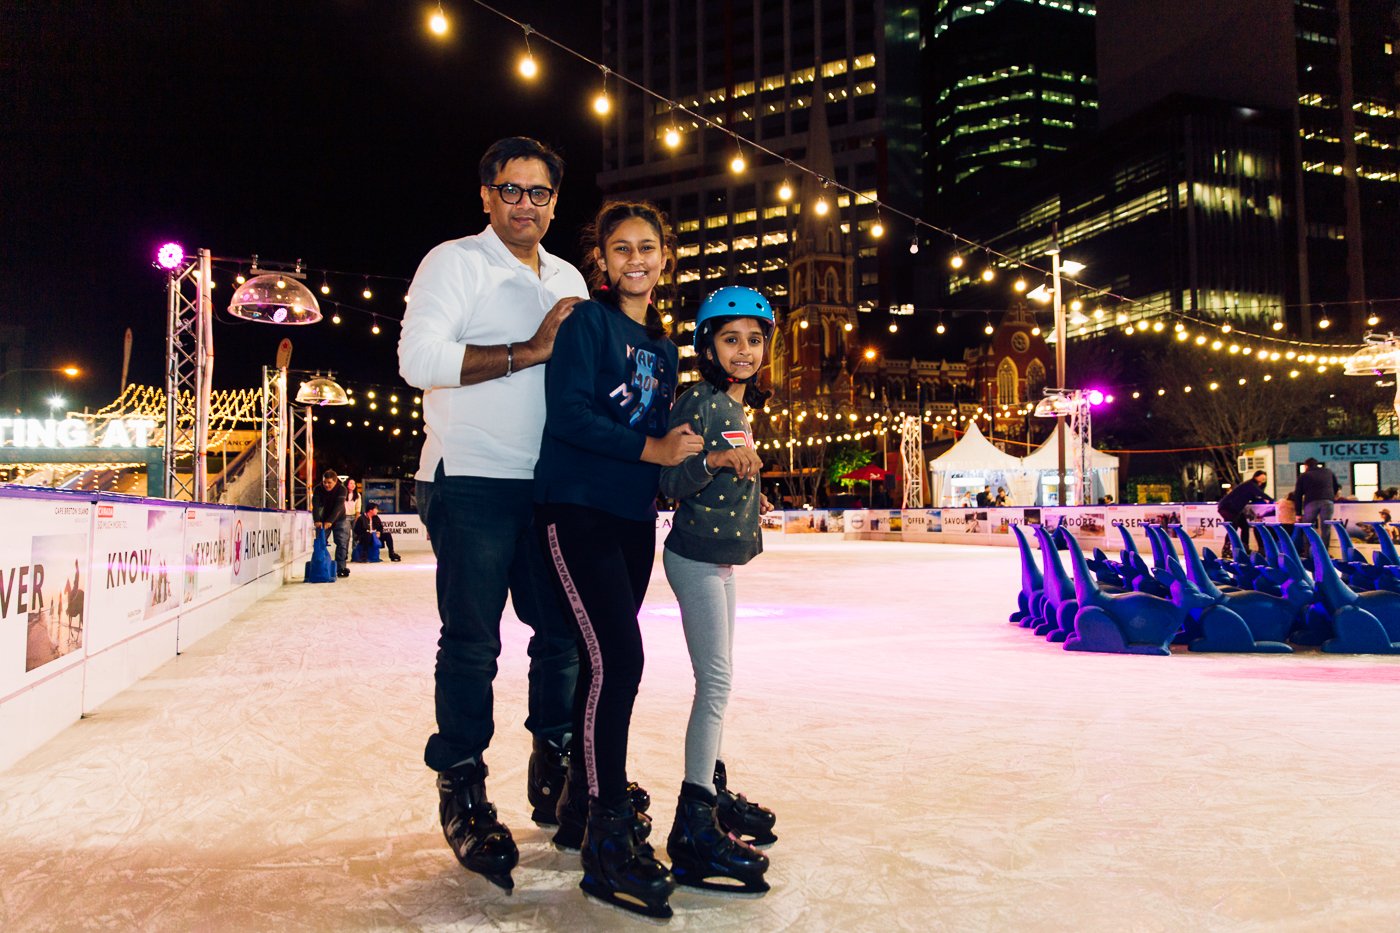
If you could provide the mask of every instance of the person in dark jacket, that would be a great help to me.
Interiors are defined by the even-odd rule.
[[[1299,476],[1294,492],[1300,508],[1300,520],[1318,529],[1324,546],[1330,548],[1331,530],[1327,523],[1332,517],[1335,499],[1341,487],[1333,472],[1315,458],[1309,457],[1304,462],[1304,470]]]
[[[398,562],[401,558],[394,549],[392,534],[386,531],[378,512],[378,504],[368,503],[353,525],[355,548],[365,545],[365,554],[369,553],[369,542],[371,538],[378,538],[380,545],[386,549],[391,561]]]
[[[1258,469],[1249,480],[1243,481],[1230,490],[1219,502],[1217,508],[1219,514],[1239,531],[1246,553],[1248,553],[1250,536],[1248,506],[1254,502],[1273,502],[1274,500],[1263,491],[1267,480],[1266,472]]]
[[[328,469],[323,472],[321,486],[313,493],[313,520],[319,528],[327,529],[335,541],[335,559],[338,577],[349,576],[348,562],[350,549],[350,522],[346,512],[347,489],[334,470]]]
[[[583,891],[608,903],[658,919],[672,916],[667,900],[676,882],[637,828],[637,802],[625,774],[629,729],[644,662],[639,614],[649,583],[655,555],[656,507],[661,467],[674,466],[703,449],[703,439],[686,423],[670,429],[669,414],[678,375],[678,352],[651,297],[659,279],[674,263],[674,240],[660,211],[647,203],[605,203],[588,232],[590,272],[596,298],[578,304],[560,327],[545,375],[546,421],[534,477],[537,524],[557,579],[556,591],[573,618],[581,645],[575,709],[575,747],[570,754],[569,775],[557,812],[560,827],[553,840],[561,847],[582,846]]]

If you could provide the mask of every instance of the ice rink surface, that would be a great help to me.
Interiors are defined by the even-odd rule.
[[[1066,652],[1006,623],[1020,578],[1014,549],[794,538],[770,538],[770,550],[741,571],[736,679],[725,738],[731,785],[779,814],[767,896],[743,900],[678,891],[670,928],[702,930],[1397,930],[1400,914],[1400,658],[1298,655],[1105,656]],[[432,724],[432,668],[437,628],[431,557],[419,553],[399,564],[355,565],[352,577],[329,586],[287,585],[0,776],[0,930],[606,930],[655,927],[582,897],[577,857],[557,852],[527,818],[524,627],[508,614],[496,692],[497,736],[488,754],[491,795],[522,849],[513,898],[460,869],[440,836],[432,777],[420,760]],[[693,686],[676,608],[658,561],[643,622],[648,661],[631,737],[630,775],[652,791],[656,841],[664,843],[682,773],[682,738]]]

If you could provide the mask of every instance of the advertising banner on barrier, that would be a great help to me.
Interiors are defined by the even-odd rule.
[[[878,533],[884,534],[901,532],[902,526],[902,511],[897,509],[875,509],[866,511],[867,519],[867,532]]]
[[[775,513],[783,517],[783,530],[786,534],[844,532],[844,509],[831,510],[821,509],[805,510],[788,510]]]
[[[203,508],[187,508],[185,514],[184,547],[185,560],[184,605],[203,603],[224,594],[231,588],[232,534],[235,513],[231,511]]]
[[[1224,532],[1222,528],[1225,523],[1214,504],[1186,504],[1174,507],[1182,514],[1182,523],[1191,538],[1197,541],[1198,546],[1205,545],[1218,549],[1220,544],[1224,541]]]
[[[4,511],[10,532],[0,538],[0,662],[0,698],[20,688],[33,679],[82,660],[86,640],[90,582],[86,576],[90,558],[91,503],[40,500],[7,500]]]
[[[983,527],[987,522],[987,509],[952,509],[946,508],[941,510],[941,518],[942,532],[946,534],[978,534],[983,533]]]
[[[1393,516],[1400,513],[1400,509],[1394,502],[1378,501],[1344,501],[1335,503],[1333,519],[1342,522],[1354,544],[1377,545],[1376,528],[1364,523],[1373,522],[1385,522],[1384,532],[1388,534],[1393,542],[1400,541],[1400,529],[1390,527],[1389,523],[1395,520]]]
[[[407,552],[431,550],[431,546],[421,519],[416,513],[403,513],[399,514],[381,514],[381,518],[386,534],[392,534],[396,551]]]
[[[236,588],[256,579],[258,575],[257,558],[248,548],[251,536],[255,537],[260,529],[261,512],[239,510],[234,513],[233,526],[231,534],[231,587]]]
[[[1034,520],[1031,524],[1039,524],[1039,509],[1003,508],[990,509],[989,514],[990,530],[992,534],[1010,536],[1010,526],[1015,525],[1023,525],[1028,523],[1027,512],[1033,513]]]
[[[764,533],[782,533],[784,530],[785,518],[785,511],[781,510],[774,510],[760,516],[760,527]]]
[[[925,539],[932,540],[932,536],[942,532],[941,510],[933,509],[913,509],[904,511],[902,534],[903,540],[918,540]]]
[[[1115,506],[1107,512],[1109,526],[1105,531],[1106,546],[1111,549],[1122,547],[1121,533],[1114,527],[1120,525],[1128,529],[1130,535],[1138,546],[1140,552],[1146,553],[1151,548],[1144,525],[1156,525],[1167,528],[1174,524],[1184,524],[1183,506],[1176,504],[1137,505]]]
[[[110,502],[98,502],[93,545],[93,584],[91,590],[91,637],[88,651],[98,651],[174,617],[182,603],[185,580],[184,509],[176,506],[152,506],[146,503]]]
[[[1105,510],[1101,508],[1060,507],[1042,509],[1043,524],[1052,531],[1063,527],[1071,533],[1085,550],[1103,546],[1106,540],[1107,527]]]

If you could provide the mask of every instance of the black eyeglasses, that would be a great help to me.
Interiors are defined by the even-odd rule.
[[[555,195],[555,189],[547,186],[536,186],[527,188],[511,183],[486,185],[487,188],[496,190],[503,202],[512,205],[520,203],[522,196],[528,195],[531,203],[535,206],[542,207],[548,204]]]

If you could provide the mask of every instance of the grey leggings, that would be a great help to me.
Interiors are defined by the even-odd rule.
[[[715,792],[713,780],[716,759],[720,757],[724,715],[732,684],[732,653],[736,600],[734,567],[692,560],[665,549],[663,553],[663,563],[668,581],[678,600],[684,632],[695,678],[696,688],[685,739],[685,781]]]

